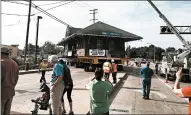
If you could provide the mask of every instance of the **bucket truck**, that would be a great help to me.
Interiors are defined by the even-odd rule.
[[[166,72],[170,75],[172,74],[170,73],[173,69],[173,73],[174,73],[178,70],[179,67],[183,67],[183,75],[182,79],[184,82],[189,81],[190,77],[190,70],[188,66],[188,62],[189,63],[186,57],[187,56],[191,53],[191,45],[190,43],[185,41],[185,40],[181,35],[180,33],[170,22],[159,10],[152,2],[151,0],[147,0],[154,9],[159,15],[160,18],[163,19],[163,20],[171,31],[176,35],[183,44],[184,48],[185,46],[185,51],[181,53],[174,57],[174,59],[172,59],[170,65],[166,59],[165,58],[162,62],[162,65],[160,69],[158,70],[163,70],[164,68],[165,72]],[[175,74],[172,75],[175,77],[176,77]]]

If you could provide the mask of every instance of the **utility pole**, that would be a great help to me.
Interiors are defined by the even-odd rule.
[[[36,41],[35,54],[35,64],[37,64],[37,49],[38,43],[38,39],[39,25],[39,19],[43,19],[41,18],[43,17],[39,16],[37,18],[37,23],[36,36]]]
[[[26,36],[25,49],[24,59],[24,63],[26,63],[25,60],[26,62],[26,57],[28,49],[28,42],[29,32],[30,22],[31,8],[31,1],[33,0],[29,0],[29,7],[28,18],[27,29]]]
[[[94,10],[90,10],[90,12],[94,12],[89,14],[93,14],[93,20],[92,18],[90,21],[94,20],[93,21],[94,24],[96,22],[94,21],[98,19],[95,19],[95,14],[99,12],[95,12],[99,9],[92,9]]]

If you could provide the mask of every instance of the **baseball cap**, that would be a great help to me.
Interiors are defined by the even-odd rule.
[[[1,53],[9,54],[9,49],[7,47],[3,46],[2,48],[1,46]]]

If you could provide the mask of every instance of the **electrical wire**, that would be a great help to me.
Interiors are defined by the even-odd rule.
[[[65,1],[59,1],[61,2],[56,2],[48,4],[37,5],[40,6],[46,6],[56,4],[63,2],[67,2]]]
[[[12,3],[24,5],[28,6],[29,4],[22,3],[18,2],[8,1],[4,1],[2,2],[7,2]]]
[[[33,3],[31,3],[32,5],[32,7],[36,8],[36,9],[50,17],[55,20],[67,26],[71,27],[73,27],[68,24],[57,18],[51,14],[41,8]]]
[[[6,15],[10,15],[13,16],[11,15],[16,16],[29,16],[27,15],[15,14],[6,13],[1,13],[1,14]],[[32,16],[32,15],[31,14],[31,16]]]
[[[71,1],[70,1],[66,3],[58,5],[59,6],[55,6],[45,10],[46,11],[57,8],[58,7],[68,4],[75,1],[75,0]],[[42,12],[38,12],[36,13],[32,15],[35,15],[40,13]],[[37,5],[36,4],[36,6],[37,6]]]

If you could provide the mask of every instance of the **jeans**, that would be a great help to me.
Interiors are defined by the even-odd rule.
[[[143,97],[145,97],[149,98],[150,91],[151,83],[151,78],[143,78],[142,83],[142,93]]]

